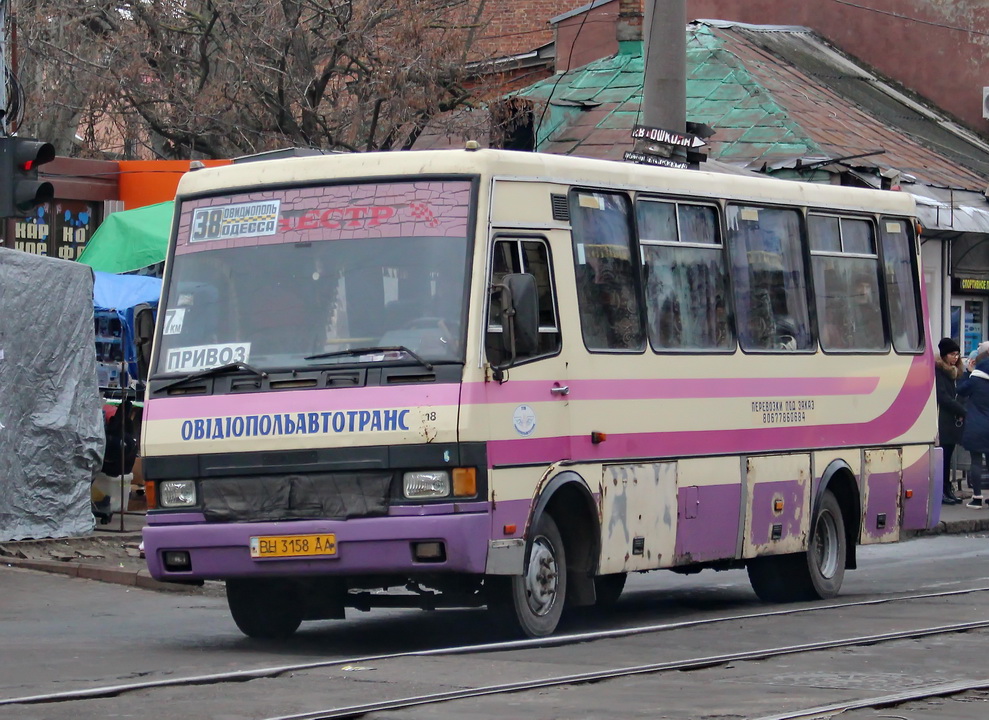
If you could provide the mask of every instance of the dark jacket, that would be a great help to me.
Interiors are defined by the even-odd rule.
[[[962,445],[971,452],[989,453],[989,357],[978,364],[969,378],[958,384],[957,389],[960,398],[967,398],[966,405],[967,412],[962,439]]]
[[[956,382],[960,379],[962,372],[961,367],[948,365],[941,357],[936,357],[936,396],[938,408],[938,432],[940,445],[952,445],[961,442],[963,431],[963,424],[966,413],[966,407],[957,398]]]

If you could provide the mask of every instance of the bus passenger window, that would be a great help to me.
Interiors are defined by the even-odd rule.
[[[814,340],[809,319],[808,280],[801,243],[800,218],[797,211],[749,206],[729,205],[727,209],[728,241],[732,262],[739,341],[744,350],[806,351],[812,349]]]
[[[551,355],[559,351],[561,345],[560,334],[556,316],[556,307],[548,249],[544,241],[528,239],[497,239],[494,246],[491,285],[498,285],[507,273],[530,273],[536,278],[539,306],[539,344],[537,356]],[[503,329],[499,297],[496,292],[489,297],[488,322],[486,337],[486,351],[489,362],[496,365],[505,360],[501,336]]]
[[[810,214],[808,218],[808,232],[811,250],[822,349],[840,351],[885,350],[887,346],[883,327],[875,237],[872,223],[867,220]]]
[[[571,211],[576,267],[577,298],[584,343],[590,350],[642,350],[644,345],[644,334],[637,292],[636,271],[633,258],[629,203],[625,194],[576,192],[571,195]]]
[[[899,218],[881,218],[881,240],[886,293],[889,306],[889,318],[894,348],[899,352],[915,352],[923,348],[923,323],[918,300],[917,277],[914,262],[914,247],[912,227],[907,220]]]
[[[735,343],[728,312],[728,279],[716,208],[708,206],[683,204],[641,198],[635,205],[642,259],[645,297],[649,336],[652,346],[658,350],[731,350]]]

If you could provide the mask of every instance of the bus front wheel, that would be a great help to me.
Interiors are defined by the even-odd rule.
[[[231,579],[226,581],[226,593],[229,609],[236,625],[246,636],[257,639],[283,639],[292,635],[299,627],[303,618],[302,602],[293,586],[287,583],[268,580]]]
[[[749,561],[747,568],[751,585],[757,596],[765,602],[789,602],[831,598],[837,595],[843,582],[846,554],[846,538],[842,513],[838,501],[830,491],[825,491],[812,525],[811,534],[806,552],[793,554],[761,557]]]
[[[566,559],[562,538],[554,521],[548,514],[543,514],[533,528],[527,568],[521,576],[502,576],[489,578],[489,607],[502,619],[507,613],[526,637],[545,637],[551,635],[557,627],[564,608],[567,584]]]

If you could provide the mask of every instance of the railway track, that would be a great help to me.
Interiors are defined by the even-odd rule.
[[[696,670],[733,662],[763,660],[780,656],[925,637],[930,635],[961,632],[989,628],[989,621],[972,622],[923,628],[910,631],[844,638],[831,641],[767,648],[762,650],[706,656],[674,661],[616,668],[608,670],[543,678],[522,682],[493,685],[448,692],[423,695],[267,718],[264,720],[338,720],[362,717],[375,712],[404,709],[423,705],[570,685],[586,684],[653,673]],[[912,693],[901,693],[860,701],[833,704],[759,719],[764,720],[791,720],[829,717],[846,709],[882,706],[900,702],[957,693],[978,688],[989,687],[989,679],[975,683],[956,683],[936,686]]]
[[[785,621],[808,627],[803,616],[827,613],[869,612],[888,604],[957,600],[989,591],[989,586],[968,589],[905,595],[739,614],[586,633],[555,636],[550,638],[447,647],[407,653],[336,659],[96,687],[72,691],[0,699],[0,717],[7,717],[3,711],[42,705],[59,709],[58,716],[72,717],[71,706],[100,699],[119,699],[134,693],[152,694],[166,689],[190,691],[197,686],[214,688],[253,680],[292,677],[314,672],[360,669],[424,658],[445,658],[451,656],[479,657],[542,649],[574,647],[607,640],[617,641],[663,633],[682,635],[704,631],[724,635],[722,625],[762,623],[775,626]],[[443,703],[571,686],[581,686],[608,681],[670,673],[683,673],[742,663],[961,633],[989,630],[989,620],[976,620],[842,636],[799,643],[782,643],[753,648],[685,656],[640,664],[629,664],[586,671],[550,674],[494,683],[476,683],[456,689],[377,699],[372,702],[346,703],[298,713],[270,716],[269,720],[308,720],[359,717],[372,713],[393,712]],[[909,699],[952,694],[985,687],[985,682],[967,683],[932,683],[928,689],[914,688]],[[803,714],[765,716],[765,720],[781,720],[827,716],[829,704],[800,709]],[[889,704],[894,696],[886,694],[875,701]]]
[[[897,707],[908,703],[952,696],[979,691],[989,690],[989,678],[976,681],[968,681],[927,685],[913,690],[868,697],[855,700],[805,708],[789,712],[753,718],[750,720],[817,720],[842,715],[846,717],[850,711]],[[887,715],[888,718],[902,718],[902,715]],[[979,700],[989,700],[988,696]]]

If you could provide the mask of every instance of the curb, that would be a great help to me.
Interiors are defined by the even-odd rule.
[[[933,536],[948,534],[963,534],[977,532],[984,532],[989,531],[989,518],[973,518],[971,519],[946,521],[942,520],[933,528],[918,530],[903,531],[901,534],[901,539],[907,539],[916,537]]]
[[[166,583],[155,580],[147,570],[135,571],[101,567],[79,562],[68,562],[4,557],[0,560],[0,564],[26,569],[64,575],[75,578],[95,580],[109,583],[158,591],[186,593],[195,593],[201,590],[200,586]]]

